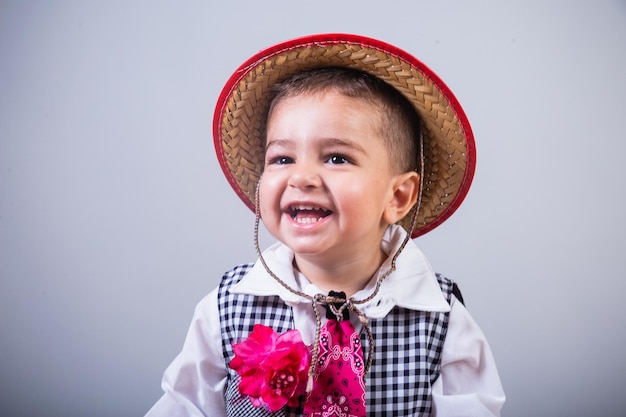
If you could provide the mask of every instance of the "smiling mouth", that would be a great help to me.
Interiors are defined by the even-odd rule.
[[[296,222],[302,224],[309,224],[317,222],[330,215],[332,211],[319,207],[308,205],[294,205],[288,207],[287,214]]]

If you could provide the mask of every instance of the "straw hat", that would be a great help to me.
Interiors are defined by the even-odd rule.
[[[309,36],[281,43],[261,51],[242,64],[228,80],[218,100],[214,115],[214,142],[219,162],[228,181],[245,204],[254,211],[255,188],[264,167],[264,151],[261,133],[264,115],[268,105],[268,93],[270,86],[298,72],[319,67],[349,67],[376,75],[400,91],[413,105],[422,118],[423,140],[423,169],[421,202],[412,236],[416,237],[433,229],[451,216],[465,198],[471,184],[475,167],[475,144],[469,123],[459,103],[444,83],[425,65],[408,53],[384,42],[356,35],[340,34],[322,34]],[[410,223],[410,214],[399,222],[406,230]]]

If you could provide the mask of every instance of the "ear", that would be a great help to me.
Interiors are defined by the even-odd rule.
[[[420,178],[418,173],[414,171],[410,171],[396,176],[392,181],[392,197],[385,208],[383,215],[383,219],[389,224],[395,223],[402,218],[409,212],[416,202],[418,197],[420,182]]]

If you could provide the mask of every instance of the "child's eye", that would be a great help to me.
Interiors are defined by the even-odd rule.
[[[336,155],[332,155],[328,158],[327,162],[331,164],[345,164],[349,163],[349,162],[348,158],[342,155],[334,154]]]
[[[268,160],[268,164],[274,164],[281,165],[293,163],[293,159],[289,157],[285,156],[279,156],[271,158]]]

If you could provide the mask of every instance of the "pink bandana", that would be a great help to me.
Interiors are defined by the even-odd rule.
[[[308,417],[366,417],[365,405],[364,364],[360,338],[349,319],[338,321],[330,318],[320,330],[320,342],[313,389],[306,401],[304,407],[304,415]]]

